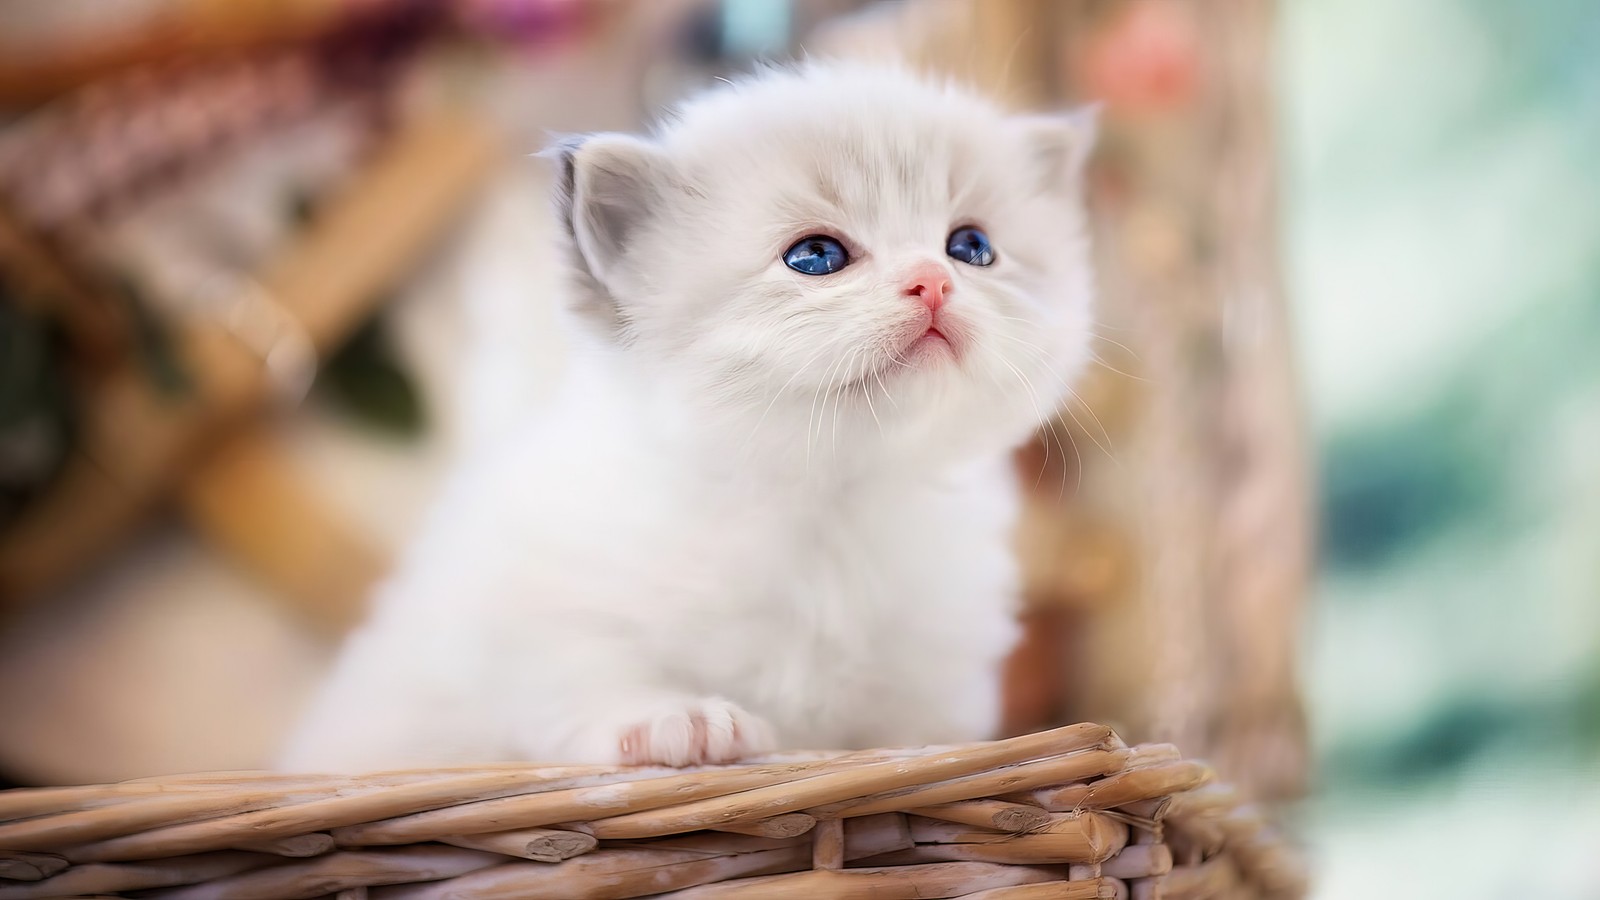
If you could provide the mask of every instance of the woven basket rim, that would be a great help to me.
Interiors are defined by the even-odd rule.
[[[148,892],[160,897],[251,897],[740,896],[1302,897],[1307,883],[1300,858],[1265,818],[1217,781],[1211,769],[1165,744],[1127,745],[1104,725],[1080,724],[998,741],[925,748],[786,753],[732,765],[681,769],[493,763],[350,774],[196,773],[86,786],[31,788],[0,792],[0,900]]]

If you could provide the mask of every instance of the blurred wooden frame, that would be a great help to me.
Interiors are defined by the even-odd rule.
[[[261,360],[217,327],[178,323],[177,344],[195,390],[185,397],[162,397],[126,358],[93,380],[84,398],[79,447],[56,485],[0,538],[0,611],[40,598],[83,571],[169,498],[223,551],[268,580],[313,626],[336,636],[360,617],[371,582],[384,570],[385,560],[319,500],[257,417],[268,401],[269,378]],[[427,119],[402,127],[375,159],[332,199],[309,228],[259,280],[279,305],[299,322],[320,354],[331,349],[372,313],[378,299],[408,274],[420,255],[443,233],[490,170],[497,153],[497,140],[478,122],[448,117]],[[0,265],[59,304],[69,329],[105,344],[114,341],[116,307],[15,225],[0,219]]]

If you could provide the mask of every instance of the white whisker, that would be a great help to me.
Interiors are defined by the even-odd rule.
[[[1069,395],[1070,399],[1081,405],[1095,423],[1100,432],[1104,437],[1107,445],[1111,443],[1111,438],[1108,431],[1092,409],[1070,385],[1063,384]],[[1100,440],[1090,431],[1086,427],[1073,411],[1070,403],[1062,407],[1106,455],[1117,466],[1121,465],[1114,452],[1106,446],[1101,444]]]
[[[1094,339],[1104,341],[1114,346],[1119,348],[1125,352],[1136,361],[1140,360],[1139,355],[1127,345],[1121,342],[1111,338],[1098,331],[1093,333]],[[1102,325],[1102,328],[1109,327]]]
[[[1044,457],[1042,461],[1033,486],[1036,491],[1048,468],[1049,460],[1049,444],[1044,443]],[[990,379],[999,394],[1003,395],[1007,393],[1004,386],[990,367],[979,367]]]
[[[820,410],[814,409],[816,422],[815,440],[820,441],[824,420],[827,414],[827,404],[835,392],[834,381],[835,374],[844,364],[849,357],[841,357],[829,369],[818,389],[822,401]],[[808,471],[813,437],[808,416],[807,437],[807,449]]]
[[[1073,447],[1074,458],[1078,461],[1074,473],[1074,488],[1075,492],[1081,488],[1082,479],[1081,474],[1082,465],[1081,456],[1072,435],[1068,433],[1067,440]],[[1065,449],[1062,445],[1060,429],[1056,427],[1056,423],[1053,419],[1047,426],[1047,434],[1055,441],[1065,463]],[[1064,471],[1059,483],[1057,502],[1065,501],[1066,495],[1067,472]]]
[[[753,428],[744,445],[744,449],[748,449],[753,442],[760,428],[773,407],[783,394],[810,365],[825,352],[826,348],[819,350],[806,360],[802,365],[774,395]]]
[[[1108,431],[1095,413],[1074,389],[1070,383],[1058,374],[1047,369],[1046,374],[1055,379],[1057,385],[1065,391],[1071,400],[1075,400],[1080,403],[1095,422],[1104,439],[1104,443],[1079,419],[1068,404],[1061,407],[1113,462],[1121,465],[1114,451],[1108,446],[1113,442]],[[1012,341],[1024,349],[1037,354],[1042,361],[1048,361],[1050,355],[1041,347],[1018,337],[997,332],[998,336]]]
[[[863,396],[880,434],[880,441],[884,438],[883,427],[871,399],[871,386],[866,383],[863,378],[862,384]],[[874,367],[872,374],[877,378],[877,371]],[[878,386],[882,386],[880,377]]]
[[[1113,366],[1091,353],[1089,357],[1090,361],[1118,375],[1143,383],[1151,383],[1148,378],[1130,373]]]
[[[842,373],[846,383],[834,390],[835,397],[831,441],[831,449],[834,459],[838,459],[837,442],[838,424],[841,407],[848,389],[848,385],[852,380],[849,375],[861,350],[857,348],[847,357],[848,361]]]
[[[1034,410],[1036,419],[1041,423],[1047,421],[1038,404],[1038,394],[1031,381],[1026,375],[1002,357],[996,357],[1005,367],[1013,373],[1023,385],[1026,396]]]
[[[823,396],[823,392],[827,384],[827,374],[818,383],[814,390],[813,397],[808,414],[808,419],[806,429],[806,450],[807,470],[809,473],[810,467],[812,440],[812,423],[816,416],[818,400]]]

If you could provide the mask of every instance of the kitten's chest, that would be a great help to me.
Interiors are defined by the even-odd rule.
[[[705,641],[696,662],[708,682],[706,687],[732,696],[764,712],[782,732],[814,746],[842,746],[857,740],[865,722],[882,713],[874,703],[892,703],[896,686],[919,678],[953,636],[990,632],[981,623],[1006,614],[1014,582],[1010,550],[1011,504],[986,492],[1005,488],[985,485],[986,490],[931,491],[884,498],[865,495],[811,520],[787,523],[766,538],[772,545],[764,559],[747,555],[740,594],[729,597],[714,639]]]

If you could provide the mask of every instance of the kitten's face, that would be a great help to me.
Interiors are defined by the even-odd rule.
[[[646,370],[768,446],[826,460],[830,455],[921,452],[945,458],[994,451],[1016,443],[1056,408],[1087,351],[1090,277],[1080,204],[1079,168],[1091,138],[1083,121],[1013,118],[968,95],[932,88],[899,74],[873,70],[813,68],[800,73],[771,74],[700,99],[653,143],[604,136],[581,145],[572,157],[573,219],[583,273],[615,334]]]

